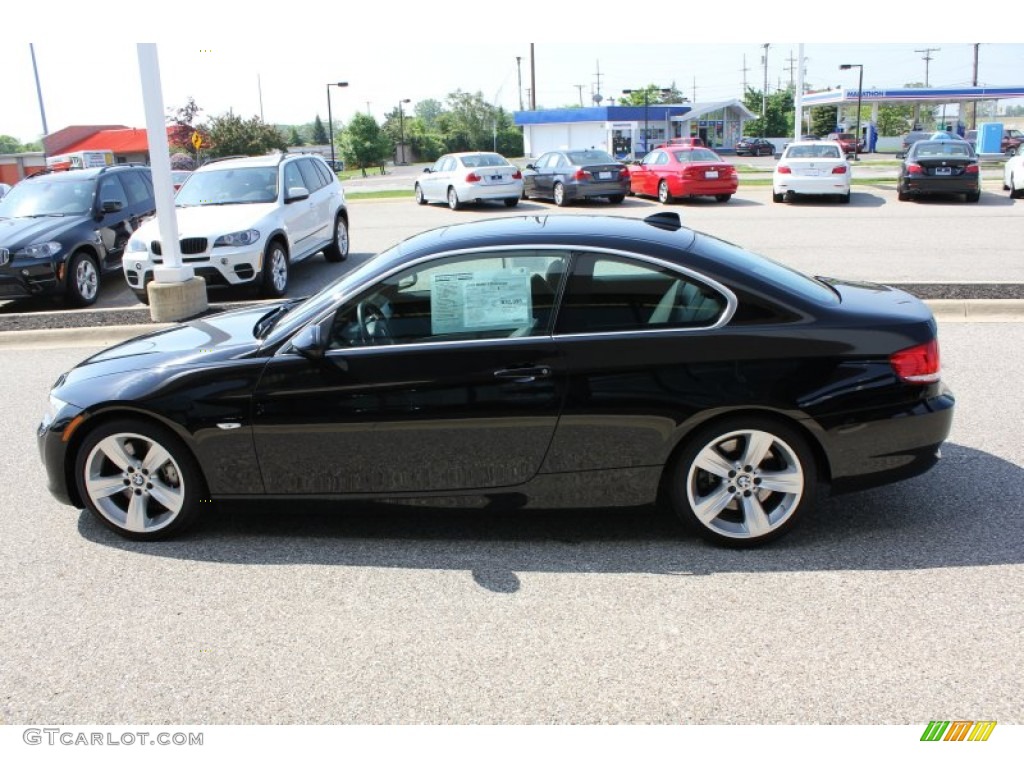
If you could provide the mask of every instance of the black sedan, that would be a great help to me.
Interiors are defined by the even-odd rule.
[[[737,142],[734,148],[737,155],[763,156],[774,155],[776,151],[774,144],[766,139],[760,138],[744,138]]]
[[[974,148],[966,141],[956,139],[916,141],[906,153],[900,153],[903,160],[898,173],[897,188],[899,200],[906,201],[916,197],[936,195],[963,194],[967,202],[978,202],[981,195],[980,164]]]
[[[588,216],[516,217],[462,224],[422,233],[378,255],[309,299],[201,318],[124,343],[91,357],[58,378],[37,435],[50,490],[60,502],[89,509],[101,522],[130,539],[154,539],[182,532],[213,500],[267,497],[283,500],[472,497],[544,508],[642,505],[662,500],[701,536],[720,544],[744,547],[775,539],[811,509],[820,486],[838,492],[883,484],[922,473],[934,464],[951,425],[954,399],[941,381],[935,319],[924,304],[904,292],[878,285],[807,276],[682,225],[674,212],[642,219]]]
[[[552,199],[557,206],[565,206],[574,201],[595,198],[604,198],[615,204],[622,202],[630,190],[630,173],[626,165],[616,160],[605,151],[596,149],[581,149],[548,152],[527,166],[523,174],[523,199],[538,198]]]

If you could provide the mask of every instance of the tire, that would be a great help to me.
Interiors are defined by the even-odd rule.
[[[208,498],[205,481],[197,462],[179,438],[163,426],[136,419],[122,419],[102,424],[86,436],[75,457],[75,482],[86,507],[101,523],[125,538],[136,540],[156,540],[179,534],[197,520],[201,503]]]
[[[1013,199],[1019,199],[1024,197],[1024,188],[1017,188],[1016,183],[1015,176],[1011,174],[1009,189],[1009,196]]]
[[[339,214],[335,219],[333,238],[331,244],[324,249],[324,253],[325,259],[329,262],[339,262],[343,261],[348,257],[350,248],[349,231],[347,223],[343,216]]]
[[[657,197],[660,203],[665,204],[671,204],[674,200],[674,198],[670,192],[667,181],[662,179],[659,183],[657,193]]]
[[[556,205],[560,207],[564,207],[568,205],[568,200],[566,199],[564,187],[562,183],[556,182],[553,189],[553,200]]]
[[[83,251],[75,253],[69,261],[67,266],[65,292],[66,301],[70,306],[81,307],[90,306],[96,302],[100,286],[100,274],[96,263],[91,255]]]
[[[618,194],[616,195],[612,195],[607,198],[611,204],[619,204],[623,202],[625,198],[625,194]]]
[[[275,239],[269,243],[263,261],[261,292],[264,297],[277,298],[284,296],[287,291],[289,275],[289,263],[287,251],[280,240]]]
[[[731,198],[733,194],[720,194],[715,196],[715,200],[720,203],[727,203]]]
[[[782,203],[784,200],[784,194],[775,193],[774,190],[772,194],[772,199],[774,203]]]
[[[898,187],[898,201],[906,201],[910,200],[910,195],[905,191],[901,188]]]
[[[415,197],[417,204],[422,205],[426,205],[427,201],[420,185],[416,184],[414,189]]]
[[[1007,157],[1011,157],[1015,156],[1018,152],[1019,147],[1009,147],[1006,153]]]
[[[675,513],[701,537],[716,544],[731,547],[749,547],[761,545],[784,534],[814,505],[817,489],[817,466],[806,439],[794,428],[770,418],[748,415],[724,419],[700,429],[692,435],[670,469],[670,498]]]
[[[504,201],[505,206],[509,208],[513,208],[517,206],[519,202],[519,198],[506,198]]]
[[[136,297],[141,304],[149,305],[150,301],[148,296],[148,292],[144,290],[142,291],[135,290],[133,292]]]
[[[975,203],[979,202],[981,196],[981,192],[975,192],[971,193],[965,193],[965,201],[969,203]]]
[[[450,187],[447,192],[447,200],[449,208],[454,211],[460,209],[461,205],[457,193],[453,187]]]
[[[839,196],[839,202],[843,204],[849,204],[851,200],[851,194],[848,190],[848,192],[844,194]]]

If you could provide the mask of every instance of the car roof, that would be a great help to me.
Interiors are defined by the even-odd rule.
[[[150,172],[149,166],[121,164],[108,166],[50,171],[41,171],[25,178],[22,182],[36,183],[42,181],[52,182],[57,181],[69,181],[91,179],[106,173],[122,173],[134,168]]]
[[[192,172],[204,172],[212,170],[220,169],[263,167],[272,167],[277,165],[284,159],[291,156],[283,156],[276,153],[274,154],[218,160],[211,161]],[[300,155],[294,155],[296,158]]]

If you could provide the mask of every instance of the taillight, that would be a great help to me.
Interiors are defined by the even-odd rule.
[[[475,172],[471,172],[471,173],[467,175],[465,180],[468,182],[477,182],[481,181],[481,177],[477,174]]]
[[[578,180],[586,180],[592,178],[590,172],[584,169],[580,169],[575,172],[573,179]]]
[[[910,383],[930,383],[937,382],[940,378],[940,358],[937,338],[928,342],[896,352],[890,356],[890,364],[899,378],[903,381]]]
[[[965,173],[972,174],[979,174],[980,170],[979,166],[975,164],[970,164],[965,169]]]
[[[522,178],[522,175],[521,171],[517,170],[513,173],[511,178],[517,180]]]
[[[620,179],[630,179],[631,175],[629,170],[626,168],[622,168],[620,171]]]
[[[923,167],[918,164],[912,163],[907,166],[907,173],[920,174],[924,173]]]
[[[792,172],[791,168],[787,166],[781,165],[776,168],[778,173],[783,174],[791,174]]]
[[[832,170],[832,174],[845,174],[848,168],[844,165],[840,165],[833,168]]]

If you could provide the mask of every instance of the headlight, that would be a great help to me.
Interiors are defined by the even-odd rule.
[[[148,247],[145,241],[141,239],[133,238],[128,241],[127,248],[127,252],[148,252]]]
[[[245,246],[250,245],[258,241],[260,237],[259,230],[251,229],[223,235],[217,238],[213,247],[230,246]]]
[[[69,404],[50,394],[48,405],[41,421],[40,429],[45,430],[53,423],[60,411],[68,406]]]
[[[55,241],[32,244],[15,252],[17,256],[23,256],[31,258],[46,258],[51,257],[59,253],[62,247],[60,243]]]

